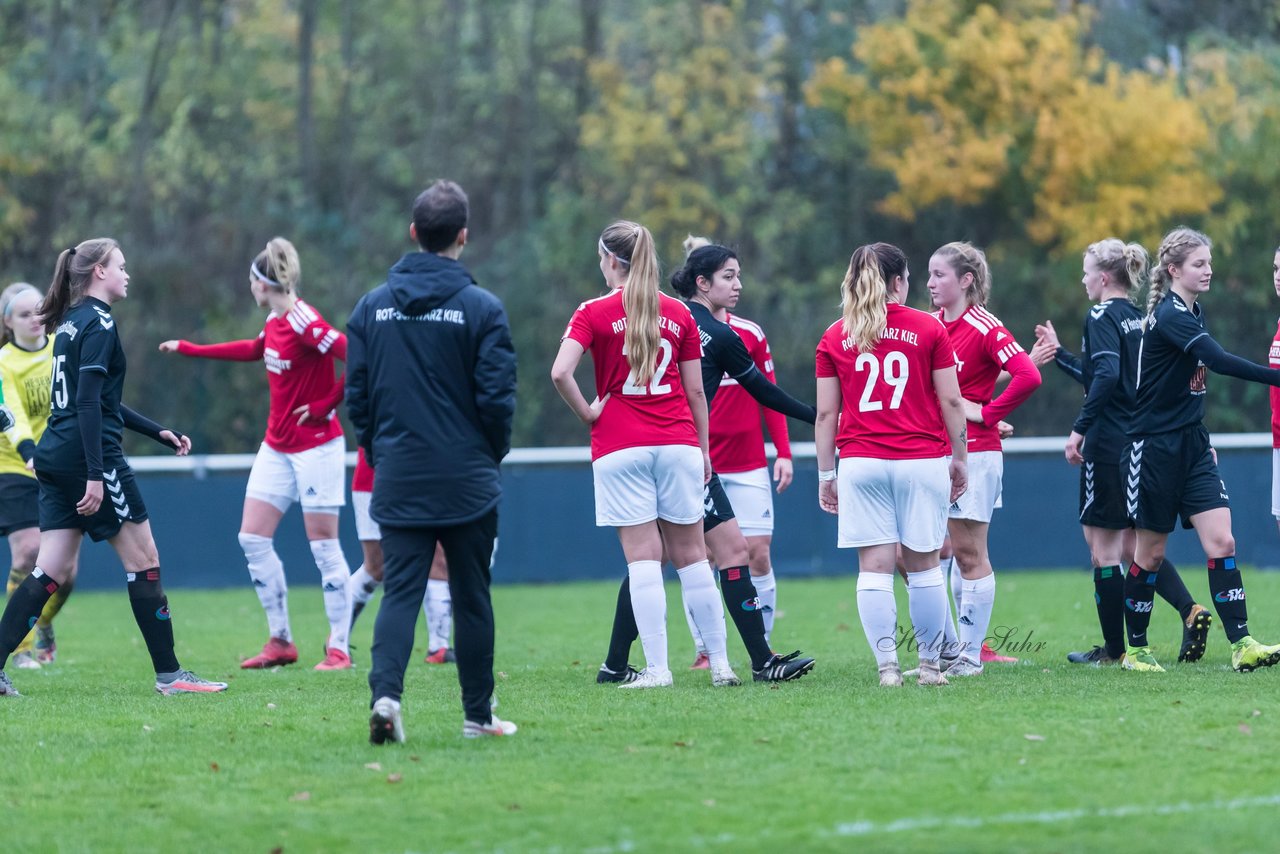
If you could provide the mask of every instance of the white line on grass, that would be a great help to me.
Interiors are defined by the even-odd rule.
[[[831,830],[817,833],[822,837],[856,837],[940,829],[978,829],[998,825],[1046,825],[1098,818],[1120,818],[1149,815],[1159,816],[1210,811],[1236,811],[1250,808],[1280,805],[1280,793],[1267,796],[1190,803],[1186,802],[1150,805],[1130,805],[1092,809],[1076,809],[1022,813],[1009,813],[986,817],[968,816],[946,816],[907,818],[886,822],[864,821],[840,823]],[[723,832],[711,837],[695,836],[682,844],[689,847],[724,846],[740,841],[733,832]],[[577,849],[587,854],[624,854],[638,850],[641,846],[631,840],[624,839],[615,844]],[[748,838],[757,842],[772,835],[767,828],[751,834]],[[538,850],[544,854],[560,854],[573,848],[555,847]]]
[[[888,822],[861,821],[837,824],[834,830],[834,836],[851,837],[939,829],[977,829],[993,825],[1052,824],[1095,818],[1121,818],[1139,815],[1167,815],[1209,811],[1235,811],[1248,808],[1280,805],[1280,793],[1269,796],[1200,802],[1195,803],[1185,802],[1151,805],[1130,805],[1106,808],[1047,811],[1028,813],[1010,813],[986,817],[968,816],[906,818]]]

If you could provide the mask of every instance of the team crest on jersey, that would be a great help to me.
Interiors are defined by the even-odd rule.
[[[1190,391],[1192,394],[1201,395],[1205,393],[1206,389],[1206,368],[1201,362],[1192,375],[1190,382]]]

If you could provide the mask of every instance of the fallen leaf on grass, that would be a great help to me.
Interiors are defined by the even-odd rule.
[[[420,760],[420,756],[414,755],[409,756],[410,761],[417,762],[421,761]]]
[[[220,765],[216,762],[211,762],[210,767],[213,772],[217,772],[220,771]]]
[[[633,754],[638,753],[638,749],[633,746],[628,746],[625,748],[625,752]]]
[[[508,674],[505,672],[499,671],[497,674],[498,677],[504,680],[508,679]]]
[[[311,800],[311,793],[306,791],[301,791],[290,796],[288,800],[291,802],[303,802]]]
[[[1024,738],[1029,741],[1035,741],[1040,742],[1045,741],[1045,737],[1042,735],[1029,733],[1024,735]]]
[[[148,732],[148,733],[153,731],[152,727],[144,724],[142,727],[143,732]]]
[[[380,763],[376,762],[371,762],[364,765],[365,769],[376,771],[381,771],[382,767]]]
[[[520,805],[516,803],[512,803],[507,806],[508,811],[518,811],[522,809]]]
[[[265,707],[269,710],[273,710],[277,708],[275,703],[268,703]]]
[[[713,799],[708,799],[703,801],[703,805],[710,808],[715,806],[717,802]]]
[[[837,625],[835,630],[838,632],[846,632],[850,631],[850,627],[846,623],[842,623]]]
[[[401,782],[403,778],[400,773],[392,773],[387,776],[387,782],[390,784],[396,784]]]
[[[1242,734],[1252,736],[1252,728],[1248,724],[1242,723],[1237,727]]]
[[[1256,709],[1252,711],[1252,715],[1253,717],[1257,717],[1261,715],[1262,713],[1260,710]]]

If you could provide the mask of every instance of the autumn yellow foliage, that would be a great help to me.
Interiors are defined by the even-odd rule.
[[[970,208],[995,200],[1013,207],[1009,221],[1024,223],[1026,237],[1048,249],[1073,251],[1106,233],[1153,240],[1171,222],[1206,213],[1222,195],[1205,165],[1215,146],[1205,111],[1184,92],[1175,76],[1159,68],[1127,71],[1084,44],[1090,18],[1085,7],[1063,15],[1048,0],[1018,0],[994,5],[953,0],[911,0],[904,16],[861,29],[852,47],[852,61],[833,59],[817,69],[806,92],[810,104],[836,110],[868,146],[871,164],[892,174],[897,188],[879,203],[883,212],[908,221],[939,202]]]

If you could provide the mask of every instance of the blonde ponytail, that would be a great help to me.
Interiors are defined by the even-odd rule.
[[[606,228],[600,238],[600,243],[628,269],[628,275],[623,287],[622,300],[627,322],[624,337],[627,359],[637,384],[646,385],[653,380],[660,345],[659,314],[659,267],[653,237],[646,227],[630,221],[618,221]]]
[[[842,302],[842,331],[861,352],[871,352],[879,342],[887,323],[887,305],[890,295],[890,284],[895,278],[906,275],[906,255],[897,247],[884,242],[860,247],[854,252],[841,286]]]
[[[278,236],[271,239],[262,252],[257,255],[253,263],[253,269],[256,275],[269,286],[285,293],[293,293],[298,290],[301,275],[300,260],[296,249],[290,241]]]
[[[1131,302],[1143,283],[1149,262],[1149,257],[1144,247],[1136,243],[1127,244],[1116,238],[1108,238],[1089,245],[1086,254],[1092,255],[1099,270],[1108,274],[1113,282],[1124,287],[1126,291],[1126,296]]]

